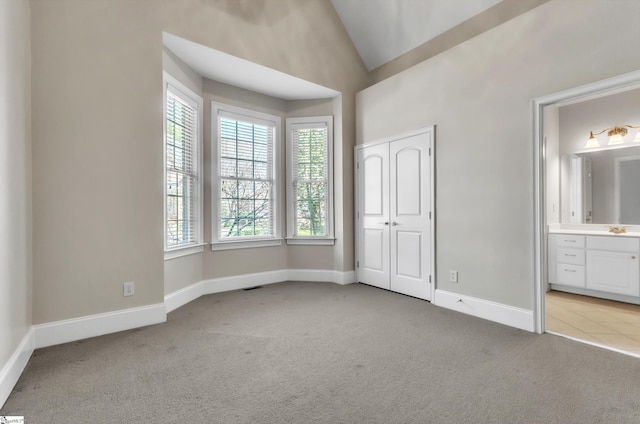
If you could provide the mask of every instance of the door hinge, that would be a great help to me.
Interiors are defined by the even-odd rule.
[[[359,169],[359,162],[357,162],[356,165],[357,165],[357,169]]]
[[[429,213],[429,219],[432,219],[432,214],[430,210]]]
[[[430,274],[428,278],[429,283],[433,282],[432,281],[432,278]]]
[[[428,151],[428,155],[431,156],[431,148],[429,148]]]
[[[359,268],[359,261],[356,261],[356,267]]]

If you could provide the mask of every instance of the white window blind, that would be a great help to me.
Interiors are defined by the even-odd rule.
[[[218,114],[218,139],[219,159],[218,163],[219,175],[217,199],[218,203],[218,241],[236,241],[276,237],[275,218],[275,183],[274,160],[275,126],[272,122],[220,110]]]
[[[165,207],[166,215],[166,232],[165,237],[167,249],[199,243],[199,162],[198,158],[199,138],[199,118],[198,103],[184,95],[178,90],[168,84],[166,92],[166,142],[165,147],[166,157],[166,203]]]
[[[331,117],[317,117],[313,118],[295,118],[287,120],[288,149],[290,158],[288,187],[290,191],[288,198],[288,238],[329,238],[333,237],[332,222],[332,183],[331,138],[332,122]]]

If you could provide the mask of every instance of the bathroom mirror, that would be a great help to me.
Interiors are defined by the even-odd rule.
[[[560,163],[560,178],[562,213],[561,218],[563,223],[610,224],[625,225],[640,225],[640,146],[578,153],[562,155]]]

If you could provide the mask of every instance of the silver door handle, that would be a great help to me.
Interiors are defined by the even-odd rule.
[[[392,226],[396,226],[399,225],[397,222],[393,221],[391,224]]]

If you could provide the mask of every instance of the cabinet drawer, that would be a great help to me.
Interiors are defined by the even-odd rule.
[[[589,236],[587,239],[587,248],[607,251],[630,252],[638,252],[640,247],[639,240],[638,238],[630,238],[598,236]]]
[[[564,264],[585,265],[585,251],[581,249],[562,248],[558,248],[556,254],[556,259],[559,265]]]
[[[555,237],[557,247],[563,247],[584,248],[585,246],[585,236],[578,235],[556,234]]]
[[[567,264],[557,264],[557,283],[564,285],[578,287],[585,287],[585,270],[584,266],[575,265]]]

